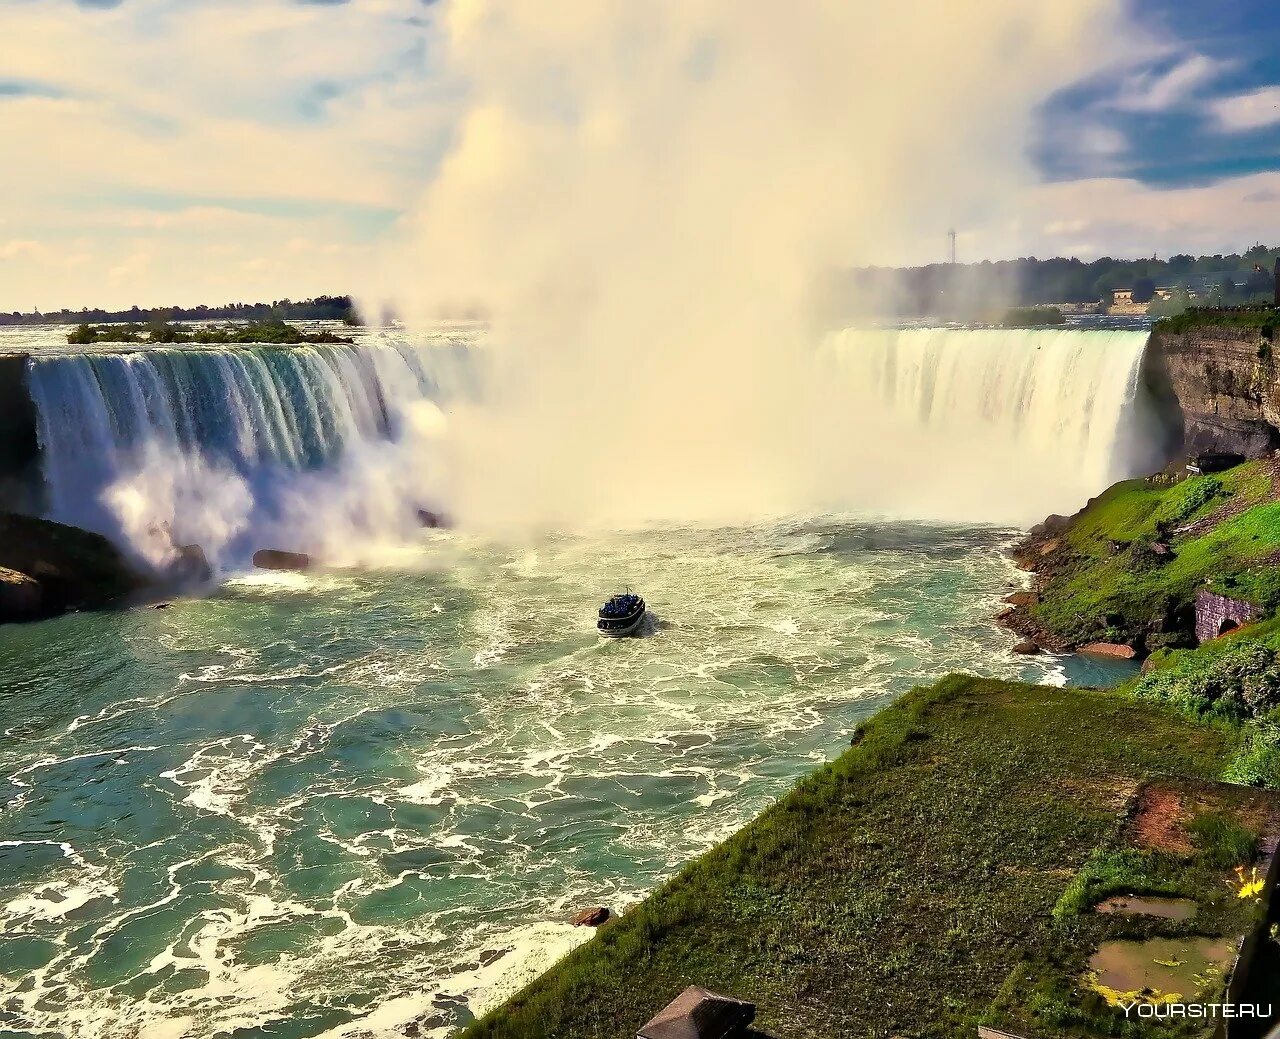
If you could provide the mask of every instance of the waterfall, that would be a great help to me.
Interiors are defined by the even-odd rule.
[[[499,508],[519,515],[522,494],[546,478],[556,458],[505,435],[498,446],[528,485],[472,460],[468,437],[490,442],[506,406],[460,413],[459,403],[480,399],[473,344],[448,338],[411,343],[373,336],[355,345],[233,348],[161,348],[119,353],[35,353],[28,363],[27,384],[36,409],[47,516],[107,534],[156,564],[171,558],[175,545],[197,544],[223,569],[240,566],[260,547],[316,552],[330,560],[367,561],[376,545],[402,544],[416,535],[418,509],[447,510],[456,503],[466,518],[477,488],[496,495]],[[803,354],[770,389],[776,400],[731,400],[721,411],[738,415],[723,446],[740,452],[724,470],[748,480],[768,464],[783,469],[788,479],[759,482],[774,497],[764,505],[754,485],[742,487],[741,522],[776,514],[847,511],[934,520],[1026,524],[1053,512],[1071,512],[1115,480],[1159,467],[1163,443],[1149,416],[1141,378],[1146,332],[1070,330],[920,330],[847,330],[827,335],[816,354]],[[639,442],[622,455],[609,446],[606,468],[577,464],[594,442],[576,440],[572,458],[558,460],[585,502],[606,478],[619,482],[639,512],[662,492],[678,499],[680,521],[720,521],[707,505],[722,487],[685,489],[663,478],[682,442],[673,436],[660,453]],[[664,392],[689,396],[694,387],[675,372],[661,374]],[[445,444],[445,408],[455,420]],[[639,491],[646,471],[653,486]]]
[[[1139,331],[1061,329],[1029,330],[921,328],[900,330],[844,330],[827,337],[823,353],[848,409],[871,419],[877,439],[872,450],[888,459],[881,478],[896,485],[875,496],[881,508],[947,518],[1025,523],[1053,511],[1071,512],[1112,483],[1163,464],[1164,438],[1157,429],[1140,375],[1149,333]]]
[[[342,547],[344,541],[407,532],[416,524],[416,508],[437,505],[423,481],[418,433],[440,403],[463,384],[466,348],[458,343],[418,347],[388,339],[363,344],[225,349],[159,348],[126,353],[36,354],[29,361],[27,384],[36,409],[47,516],[114,537],[151,562],[162,563],[177,544],[198,543],[220,564],[234,566],[276,538],[287,547],[311,549]]]

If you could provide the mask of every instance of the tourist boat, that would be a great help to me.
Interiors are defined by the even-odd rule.
[[[610,598],[599,610],[597,628],[600,635],[610,637],[622,637],[634,633],[642,623],[646,612],[646,604],[642,597],[628,592]]]

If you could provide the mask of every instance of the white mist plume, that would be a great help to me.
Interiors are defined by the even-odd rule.
[[[150,444],[140,451],[133,466],[105,489],[101,500],[115,518],[127,544],[146,562],[160,569],[176,561],[179,545],[198,544],[211,560],[217,560],[229,543],[247,527],[253,505],[252,491],[237,474],[210,462],[197,453],[181,451],[166,445]]]
[[[810,364],[816,337],[808,321],[811,288],[832,266],[918,257],[921,241],[940,243],[953,220],[989,216],[1032,177],[1024,155],[1033,111],[1050,93],[1099,66],[1122,26],[1115,0],[981,0],[961,5],[939,0],[884,4],[806,0],[786,7],[735,0],[553,1],[449,0],[442,6],[443,64],[468,98],[454,144],[409,228],[413,243],[398,265],[406,313],[425,321],[445,307],[480,305],[493,315],[493,373],[485,409],[453,414],[455,507],[464,521],[561,523],[739,519],[829,504],[837,474],[850,507],[859,503],[847,456],[884,451],[873,416],[853,415]],[[905,470],[937,462],[907,458]]]

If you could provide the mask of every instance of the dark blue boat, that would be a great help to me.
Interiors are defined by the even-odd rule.
[[[646,611],[646,604],[642,597],[628,592],[611,598],[600,608],[597,623],[598,634],[610,637],[619,637],[629,635],[637,630],[644,618]]]

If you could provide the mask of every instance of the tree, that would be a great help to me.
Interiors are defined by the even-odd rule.
[[[1134,302],[1142,304],[1150,302],[1155,294],[1155,285],[1152,279],[1148,277],[1140,277],[1133,282],[1132,291],[1132,298]]]
[[[1269,295],[1274,291],[1273,276],[1259,266],[1250,274],[1245,287],[1246,296],[1250,297],[1262,295]]]

